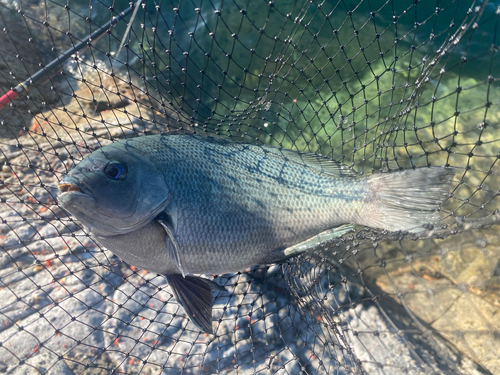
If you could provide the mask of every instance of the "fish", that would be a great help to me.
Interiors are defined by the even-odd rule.
[[[165,276],[177,300],[197,327],[212,334],[212,292],[226,290],[223,286],[202,276],[240,271],[256,265],[279,263],[354,230],[355,225],[394,231],[421,232],[426,225],[437,225],[440,220],[439,207],[448,194],[456,170],[448,167],[426,167],[387,173],[360,175],[341,164],[323,156],[264,145],[250,144],[194,134],[167,134],[143,136],[114,142],[91,153],[74,167],[60,182],[57,200],[60,206],[83,224],[97,241],[124,261],[139,268]]]

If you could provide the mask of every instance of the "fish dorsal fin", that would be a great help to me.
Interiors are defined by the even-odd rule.
[[[338,177],[353,177],[357,176],[356,172],[349,168],[345,165],[322,155],[297,151],[293,150],[258,144],[248,144],[227,139],[221,138],[208,137],[199,135],[193,135],[201,142],[205,142],[212,145],[217,144],[217,145],[235,149],[241,151],[250,149],[256,154],[261,154],[263,153],[273,155],[279,158],[283,159],[313,168],[323,173],[329,174]]]
[[[269,153],[293,162],[313,168],[323,173],[329,174],[338,177],[354,177],[358,175],[353,170],[342,164],[322,155],[297,151],[288,149],[276,148],[269,146],[256,146],[262,148],[264,152]]]
[[[176,212],[174,211],[170,215],[164,212],[157,216],[156,220],[164,229],[173,246],[167,246],[167,251],[169,251],[169,257],[173,260],[182,276],[185,277],[188,272],[183,265],[181,260],[179,244],[178,243],[175,232],[176,224]]]
[[[225,291],[226,289],[213,281],[199,277],[189,276],[184,277],[178,274],[167,274],[166,277],[172,291],[177,301],[184,309],[186,313],[195,325],[205,332],[212,334],[212,291]]]

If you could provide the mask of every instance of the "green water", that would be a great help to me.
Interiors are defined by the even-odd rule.
[[[324,2],[321,8],[308,2],[274,2],[272,8],[265,2],[217,2],[181,3],[177,12],[172,12],[167,4],[163,5],[156,32],[151,31],[148,46],[134,47],[137,55],[155,61],[155,70],[148,67],[151,86],[159,89],[168,101],[188,114],[193,122],[209,131],[239,137],[242,133],[268,143],[317,152],[330,153],[330,148],[337,149],[337,157],[342,157],[339,145],[349,137],[355,137],[354,148],[361,147],[369,138],[362,134],[372,129],[374,121],[384,122],[405,108],[398,102],[409,97],[413,90],[415,80],[422,74],[422,58],[432,59],[441,45],[457,30],[471,3],[463,2],[440,2],[441,12],[435,16],[436,2],[423,1],[406,9],[399,2],[383,4]],[[475,61],[473,67],[459,63],[463,48],[460,44],[454,51],[445,56],[449,61],[455,59],[459,64],[439,82],[430,82],[425,89],[430,93],[423,95],[424,103],[432,98],[430,92],[437,88],[437,96],[444,96],[457,86],[457,74],[460,70],[460,80],[473,86],[476,80],[484,79],[484,70],[490,62],[487,57]],[[484,55],[484,45],[470,43],[466,55]],[[418,123],[429,123],[430,111],[420,110]],[[441,101],[440,111],[448,112],[448,105]],[[136,71],[144,70],[142,63],[135,66]],[[397,121],[413,124],[410,118]],[[417,30],[414,26],[415,20],[421,24]],[[429,42],[431,31],[436,37]],[[165,37],[170,29],[172,38]],[[392,15],[399,15],[395,23]],[[453,20],[456,24],[450,29]]]
[[[459,31],[464,20],[474,17],[474,4],[469,1],[366,1],[322,2],[298,1],[165,1],[158,7],[150,0],[138,12],[120,56],[115,55],[127,25],[123,22],[94,44],[92,55],[87,52],[86,59],[101,59],[125,80],[133,78],[144,83],[144,90],[159,98],[158,106],[174,107],[196,130],[247,141],[254,141],[328,155],[359,170],[450,164],[462,165],[471,148],[470,143],[481,137],[487,142],[495,139],[493,133],[481,131],[481,122],[497,122],[493,111],[485,111],[485,103],[500,103],[498,83],[487,83],[488,75],[499,77],[500,65],[491,50],[491,45],[500,39],[495,3],[489,3],[473,34],[471,26],[456,46],[450,38]],[[49,12],[60,31],[71,30],[74,35],[82,38],[99,25],[109,21],[111,0],[95,3],[90,11],[87,0],[70,2],[71,11],[64,10],[62,1],[49,3]],[[430,63],[443,45],[446,52],[433,69]],[[417,90],[416,84],[427,72],[429,80]],[[63,33],[58,44],[65,45]],[[486,154],[495,152],[482,146]],[[472,15],[466,15],[472,4]],[[409,101],[413,93],[418,96]]]

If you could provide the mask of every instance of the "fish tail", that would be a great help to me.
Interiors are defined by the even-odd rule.
[[[368,176],[369,196],[361,224],[376,228],[386,229],[392,231],[400,231],[418,232],[424,230],[424,225],[438,225],[440,220],[439,209],[441,204],[448,196],[451,183],[456,171],[452,168],[434,167],[430,168],[422,168],[391,173]]]

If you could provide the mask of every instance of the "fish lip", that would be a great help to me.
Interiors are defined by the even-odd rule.
[[[63,183],[58,185],[58,188],[61,193],[71,192],[73,191],[82,192],[80,188],[77,186],[73,184],[67,183]]]
[[[95,199],[90,191],[80,179],[74,176],[66,175],[58,186],[59,196],[66,195],[77,195],[75,194],[85,195],[91,197]]]

